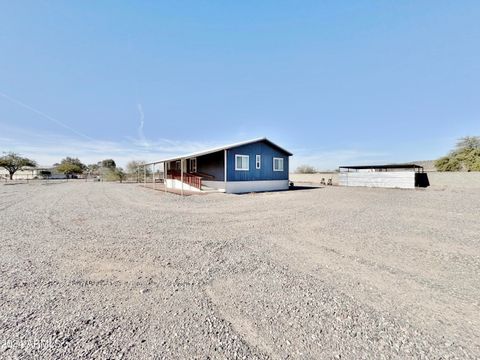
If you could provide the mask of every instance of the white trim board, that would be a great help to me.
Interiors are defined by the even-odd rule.
[[[259,192],[268,191],[289,190],[289,180],[267,180],[265,181],[230,181],[226,183],[226,193],[240,193]]]
[[[202,186],[204,186],[215,189],[225,191],[225,183],[224,181],[206,180],[202,180]]]

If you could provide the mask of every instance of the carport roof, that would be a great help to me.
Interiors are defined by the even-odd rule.
[[[419,165],[410,163],[408,164],[396,164],[374,165],[370,165],[348,166],[341,166],[338,168],[343,169],[353,169],[357,170],[364,169],[380,169],[384,170],[393,169],[422,169],[423,171],[423,167]]]

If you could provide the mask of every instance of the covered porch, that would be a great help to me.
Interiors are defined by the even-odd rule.
[[[225,192],[225,187],[226,171],[225,166],[226,150],[222,150],[206,154],[197,154],[193,156],[187,156],[168,159],[143,165],[143,179],[144,185],[151,184],[151,188],[156,190],[161,188],[167,192],[179,193],[180,195],[184,195],[192,193],[213,192]]]

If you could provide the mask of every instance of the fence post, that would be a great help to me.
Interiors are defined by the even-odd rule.
[[[155,191],[155,163],[153,163],[152,166],[152,174],[153,188]]]

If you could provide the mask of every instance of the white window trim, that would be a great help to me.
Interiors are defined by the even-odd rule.
[[[237,154],[235,156],[235,170],[238,171],[249,171],[249,155],[245,155]],[[238,168],[237,165],[237,158],[247,158],[247,168]],[[243,164],[243,161],[242,162]]]
[[[284,158],[282,158],[274,157],[273,160],[273,171],[276,172],[283,172],[284,170]],[[276,169],[275,167],[275,160],[282,160],[280,161],[281,167],[282,168]]]
[[[256,155],[256,167],[257,171],[259,169],[261,169],[261,155]]]

